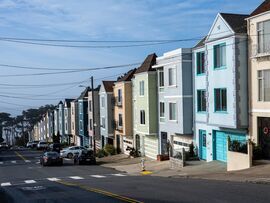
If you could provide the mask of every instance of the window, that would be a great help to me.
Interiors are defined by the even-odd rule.
[[[224,89],[215,89],[214,91],[215,107],[215,111],[227,111],[227,90],[223,88]]]
[[[122,101],[122,90],[120,89],[118,89],[118,103],[121,103]]]
[[[79,106],[80,110],[80,114],[84,113],[83,112],[83,106],[81,102]]]
[[[197,73],[198,75],[206,73],[205,72],[205,54],[204,52],[200,52],[196,54],[197,63],[196,61],[197,69]]]
[[[89,119],[89,129],[92,130],[93,128],[93,123],[92,119]]]
[[[101,127],[104,128],[105,128],[105,119],[106,118],[102,117],[101,122]]]
[[[221,68],[225,67],[226,65],[226,45],[224,42],[223,44],[215,45],[214,48],[214,69]]]
[[[257,27],[258,27],[257,33],[258,37],[258,53],[265,53],[270,52],[270,20],[262,22],[260,22]]]
[[[72,107],[71,110],[72,115],[74,115],[74,107]]]
[[[104,108],[105,106],[105,98],[103,97],[101,97],[101,107]]]
[[[169,77],[169,86],[175,86],[176,84],[176,68],[170,68],[168,69]]]
[[[90,112],[92,112],[92,101],[90,100],[88,105],[89,111]]]
[[[66,118],[67,116],[67,109],[65,109],[64,111],[65,113]]]
[[[72,130],[75,130],[75,125],[73,121],[72,124]]]
[[[164,87],[164,74],[163,69],[161,72],[160,70],[158,74],[159,76],[159,87],[162,88]]]
[[[118,114],[118,127],[122,127],[123,125],[123,123],[122,114]]]
[[[160,121],[163,122],[165,121],[165,106],[164,102],[160,102]]]
[[[65,126],[66,132],[68,130],[68,126],[66,122]]]
[[[176,118],[177,114],[176,110],[177,111],[176,107],[176,103],[169,103],[169,120],[176,121],[177,119]]]
[[[79,122],[79,126],[80,130],[83,130],[83,125],[81,119]]]
[[[197,111],[200,112],[205,112],[206,110],[206,91],[204,90],[197,90]]]
[[[144,125],[145,123],[145,112],[146,111],[142,110],[140,112],[140,124]]]
[[[140,87],[140,96],[144,96],[144,81],[140,81],[139,83]]]
[[[262,101],[269,102],[270,100],[270,70],[260,70],[262,71],[258,71],[258,101]]]

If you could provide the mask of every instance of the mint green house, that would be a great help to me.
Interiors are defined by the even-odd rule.
[[[153,159],[157,159],[158,151],[158,113],[157,100],[158,102],[157,93],[157,76],[156,72],[152,67],[156,62],[156,54],[152,54],[147,56],[147,57],[140,67],[137,69],[132,80],[132,87],[133,109],[133,123],[134,147],[140,151],[142,155]]]

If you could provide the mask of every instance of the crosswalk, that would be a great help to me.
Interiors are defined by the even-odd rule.
[[[0,161],[0,166],[8,165],[23,164],[37,164],[41,163],[39,161],[39,159],[34,159],[36,160],[16,160],[4,161]]]
[[[94,178],[97,179],[103,178],[120,177],[124,177],[129,175],[122,173],[117,173],[115,174],[110,174],[94,175],[76,176],[58,177],[51,177],[35,180],[26,180],[15,182],[4,182],[0,184],[1,187],[6,187],[19,185],[28,184],[35,184],[40,182],[45,181],[57,182],[63,180],[81,180]]]

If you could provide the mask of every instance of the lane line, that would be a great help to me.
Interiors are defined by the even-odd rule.
[[[23,160],[25,161],[26,160],[21,154],[16,151],[15,150],[15,154]]]
[[[47,180],[55,182],[56,181],[60,181],[60,179],[58,178],[47,178]]]
[[[0,162],[0,164],[3,164],[3,162]]]
[[[34,180],[25,180],[24,182],[27,184],[36,183],[36,181]]]
[[[77,176],[70,176],[69,178],[77,180],[85,179],[83,177]]]
[[[106,178],[106,176],[100,175],[90,175],[91,177],[98,178]]]
[[[29,160],[25,160],[26,163],[31,163],[31,161]]]
[[[111,174],[112,176],[123,177],[127,176],[128,175],[122,174]]]
[[[5,182],[7,183],[1,183],[2,188],[3,187],[7,186],[11,186],[11,183],[9,182]]]
[[[65,185],[65,186],[78,187],[82,189],[87,191],[96,193],[116,199],[126,202],[131,203],[143,203],[143,202],[130,198],[123,196],[110,192],[100,189],[88,187],[88,186],[78,184],[62,181],[57,181],[57,183]]]
[[[11,163],[16,164],[16,161],[11,161]]]

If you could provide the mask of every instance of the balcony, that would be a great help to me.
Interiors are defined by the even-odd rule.
[[[259,47],[259,45],[258,44],[254,44],[253,46],[252,44],[251,51],[251,58],[256,58],[269,57],[270,55],[270,44],[266,44],[262,45],[265,47]]]
[[[122,107],[122,96],[120,99],[119,97],[115,97],[115,106]]]

